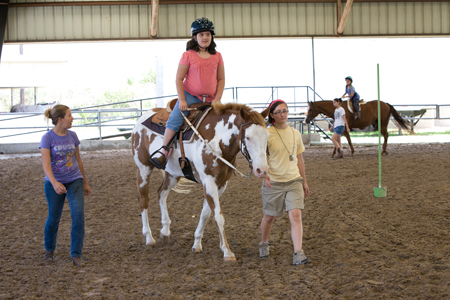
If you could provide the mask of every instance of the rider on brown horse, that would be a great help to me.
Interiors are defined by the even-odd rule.
[[[351,76],[348,76],[345,78],[346,82],[345,92],[344,95],[340,98],[344,98],[347,94],[349,98],[353,103],[355,111],[355,119],[360,119],[361,117],[361,113],[359,109],[359,105],[358,104],[360,100],[360,96],[356,91],[354,87],[352,86],[353,80]]]

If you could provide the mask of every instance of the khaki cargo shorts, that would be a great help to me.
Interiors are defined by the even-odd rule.
[[[285,205],[287,211],[294,209],[304,209],[304,200],[303,179],[299,178],[288,182],[276,182],[272,181],[271,188],[265,186],[264,182],[263,180],[261,191],[262,189],[263,211],[265,215],[274,216],[282,216],[284,212],[283,209]]]

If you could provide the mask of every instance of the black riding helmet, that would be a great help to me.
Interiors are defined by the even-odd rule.
[[[204,17],[200,18],[199,18],[194,21],[191,26],[191,37],[200,32],[209,31],[210,31],[212,35],[215,35],[215,31],[214,27],[213,22]]]

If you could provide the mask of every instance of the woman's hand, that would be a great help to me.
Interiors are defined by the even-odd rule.
[[[65,187],[62,183],[56,181],[53,185],[52,183],[54,189],[56,193],[60,195],[63,194],[67,193],[67,191]]]
[[[347,132],[350,133],[350,128],[347,127]]]
[[[303,186],[305,197],[306,197],[310,194],[310,190],[308,185],[304,180],[303,185]]]
[[[89,195],[91,191],[91,190],[88,184],[86,183],[84,183],[84,186],[85,196],[89,196]]]
[[[220,99],[218,98],[214,98],[212,101],[212,103],[220,103]]]
[[[270,188],[272,187],[270,183],[271,183],[270,176],[268,175],[267,174],[264,178],[264,182],[265,186],[269,187]]]
[[[188,107],[187,104],[186,100],[182,99],[179,99],[179,107],[180,111],[186,111]]]

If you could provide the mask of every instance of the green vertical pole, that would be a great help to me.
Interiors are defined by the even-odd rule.
[[[374,188],[374,196],[377,197],[386,197],[386,189],[385,187],[381,187],[381,119],[380,98],[380,91],[379,70],[379,64],[377,64],[377,73],[378,93],[378,99],[377,103],[378,113],[378,136],[379,150],[378,156],[379,164],[379,186]]]
[[[379,186],[377,187],[381,187],[381,122],[380,103],[380,90],[379,71],[379,64],[377,64],[377,73],[378,93],[378,100],[377,104],[378,112],[378,133],[379,153]]]

